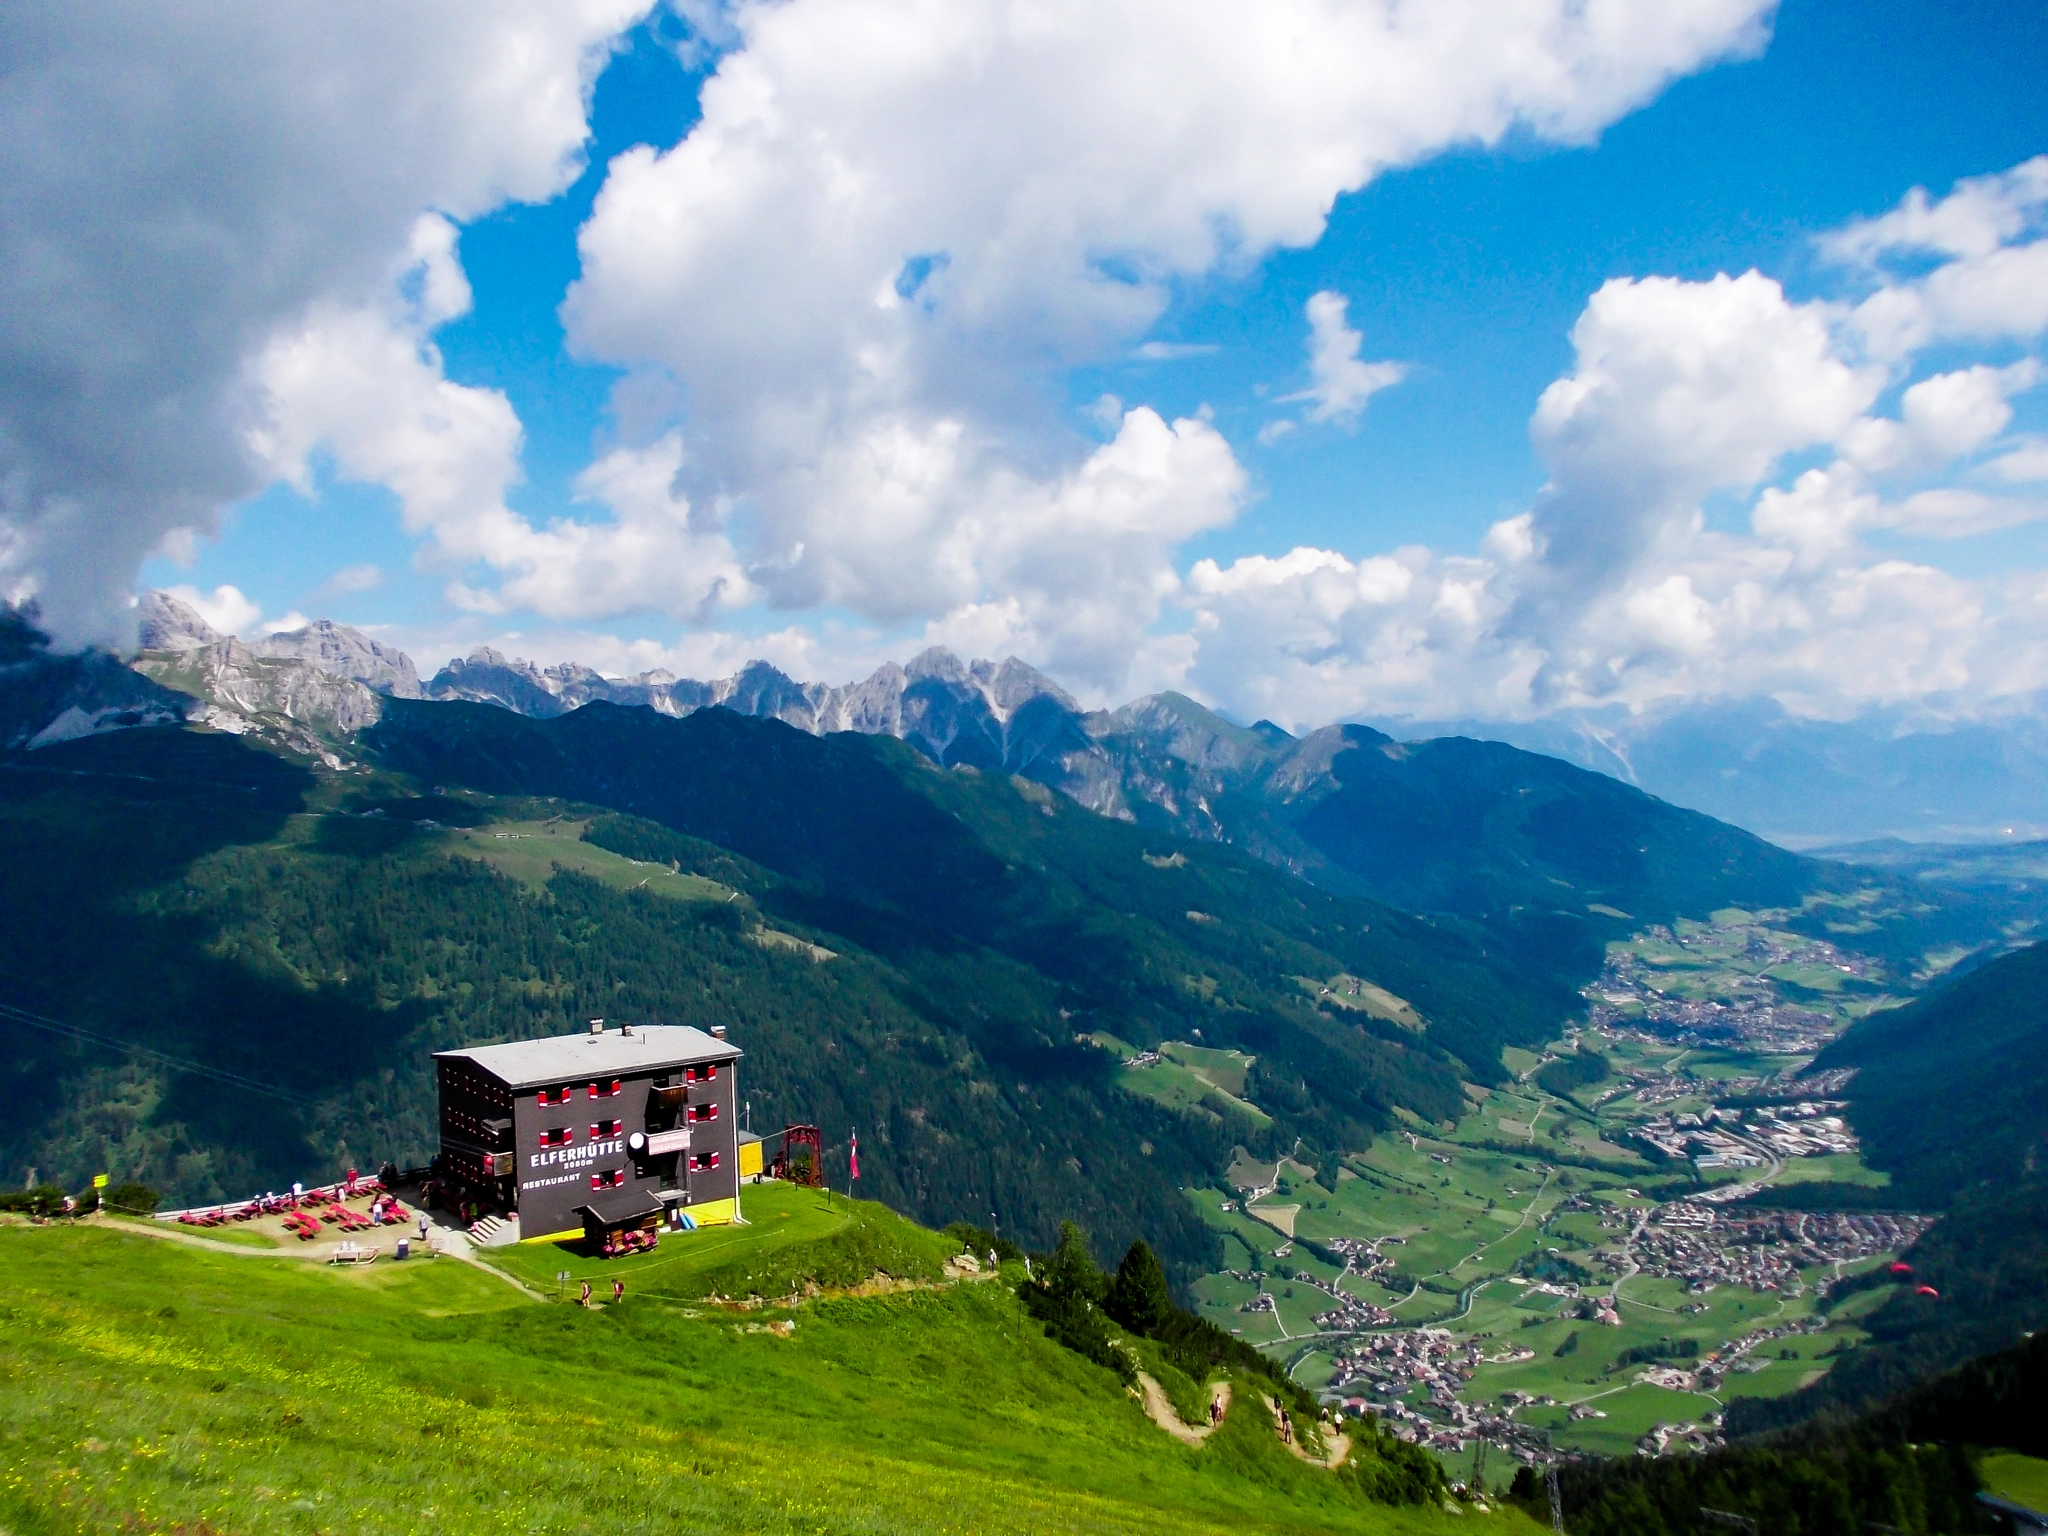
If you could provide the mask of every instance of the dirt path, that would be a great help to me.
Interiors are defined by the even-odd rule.
[[[1318,1457],[1305,1448],[1296,1434],[1281,1435],[1282,1442],[1288,1451],[1304,1462],[1333,1471],[1342,1465],[1350,1450],[1349,1438],[1330,1429],[1323,1432],[1326,1456]],[[1273,1419],[1277,1435],[1285,1421],[1284,1408],[1276,1398],[1265,1398],[1265,1403]]]
[[[1181,1419],[1159,1383],[1143,1371],[1137,1374],[1147,1414],[1157,1425],[1182,1442],[1191,1445],[1198,1445],[1211,1435],[1229,1409],[1232,1393],[1231,1385],[1227,1382],[1215,1384],[1210,1390],[1211,1403],[1221,1403],[1221,1411],[1213,1422],[1200,1426],[1190,1426]]]

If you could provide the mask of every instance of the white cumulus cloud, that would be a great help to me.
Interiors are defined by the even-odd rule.
[[[2004,173],[1962,181],[1943,199],[1931,202],[1924,189],[1914,188],[1896,208],[1878,217],[1853,223],[1820,242],[1823,252],[1879,284],[1856,309],[1856,319],[1868,347],[1878,356],[1896,360],[1936,341],[2031,338],[2048,326],[2048,198],[2048,156],[2038,156]],[[1933,270],[1917,277],[1900,275],[1931,256],[1940,260]]]
[[[1768,0],[1679,0],[1656,6],[1312,0],[1233,0],[1192,9],[1158,0],[783,0],[731,8],[738,43],[703,89],[698,124],[673,148],[638,147],[614,160],[580,241],[584,269],[562,312],[579,354],[675,381],[692,494],[714,487],[736,499],[735,541],[767,602],[788,608],[834,605],[875,620],[990,626],[1000,613],[1091,677],[1114,676],[1175,577],[1175,541],[1228,515],[1241,475],[1211,428],[1129,413],[1106,449],[1078,440],[1059,402],[1062,369],[1142,350],[1178,279],[1249,267],[1273,249],[1316,241],[1336,197],[1388,169],[1516,130],[1582,142],[1686,71],[1763,45]],[[1314,419],[1351,420],[1392,366],[1361,362],[1335,295],[1315,307]]]
[[[1388,361],[1368,362],[1361,359],[1362,333],[1347,324],[1348,301],[1338,293],[1324,290],[1312,296],[1304,309],[1310,324],[1308,354],[1312,384],[1306,391],[1282,397],[1283,402],[1308,401],[1307,419],[1313,423],[1354,424],[1373,395],[1401,381],[1408,371],[1405,364]]]
[[[545,200],[567,184],[579,164],[588,94],[613,37],[648,0],[455,0],[428,6],[369,0],[332,8],[248,3],[169,8],[133,0],[0,7],[0,328],[0,598],[34,597],[61,640],[121,639],[133,621],[127,597],[140,561],[183,530],[211,531],[221,506],[259,488],[261,471],[246,454],[248,360],[322,304],[347,306],[378,290],[431,209],[465,220],[509,200]],[[430,249],[418,248],[426,309],[461,304]]]
[[[2048,575],[2022,571],[1989,580],[1958,577],[1885,541],[1964,538],[2048,515],[2048,499],[2014,489],[2048,476],[2039,439],[2009,437],[2014,398],[2042,382],[2039,360],[1967,363],[1915,377],[1915,346],[1956,335],[1930,324],[1906,350],[1869,349],[1871,308],[1902,292],[1916,305],[2032,229],[2045,161],[1968,183],[1939,203],[1915,193],[1891,214],[1840,233],[1825,248],[1875,275],[1860,302],[1794,301],[1764,275],[1613,280],[1592,296],[1574,330],[1575,366],[1541,395],[1530,428],[1551,475],[1534,507],[1495,525],[1472,558],[1417,547],[1365,558],[1314,548],[1195,565],[1182,596],[1197,642],[1178,681],[1207,698],[1298,726],[1356,713],[1527,717],[1560,707],[1770,694],[1796,711],[1840,718],[1881,703],[1965,713],[2027,699],[2048,686]],[[1708,513],[1715,496],[1747,507],[1746,527],[1714,527]],[[1883,264],[1908,247],[1936,257],[1906,274]]]

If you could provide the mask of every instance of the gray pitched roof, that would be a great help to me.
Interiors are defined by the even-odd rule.
[[[692,1026],[633,1026],[630,1033],[610,1028],[599,1034],[576,1034],[435,1053],[436,1059],[462,1059],[473,1063],[515,1089],[546,1086],[597,1077],[620,1076],[709,1061],[733,1061],[743,1054],[739,1049]]]

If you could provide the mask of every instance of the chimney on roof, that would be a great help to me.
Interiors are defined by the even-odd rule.
[[[722,1041],[726,1038],[727,1028],[724,1024],[714,1024],[711,1028],[710,1033],[714,1038]]]
[[[589,1033],[594,1036],[602,1034],[604,1027],[604,1019],[599,1018],[589,1020]]]
[[[632,1027],[629,1022],[622,1024],[620,1032],[622,1036],[630,1037],[632,1034]]]

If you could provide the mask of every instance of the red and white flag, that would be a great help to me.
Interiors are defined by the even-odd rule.
[[[858,1147],[857,1130],[851,1134],[849,1175],[851,1180],[857,1180],[859,1175],[858,1160]]]

